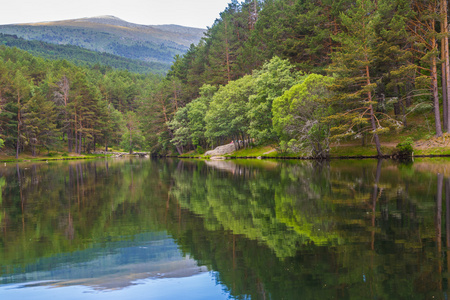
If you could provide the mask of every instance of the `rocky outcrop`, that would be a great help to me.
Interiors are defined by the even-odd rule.
[[[235,145],[232,143],[224,145],[220,146],[219,146],[213,150],[206,151],[204,155],[209,156],[218,156],[225,155],[231,153],[235,151]]]

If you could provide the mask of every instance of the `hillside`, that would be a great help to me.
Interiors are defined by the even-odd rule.
[[[59,45],[33,40],[27,40],[11,35],[0,34],[0,44],[9,47],[15,47],[26,51],[34,55],[47,59],[63,59],[80,66],[91,66],[98,65],[109,66],[115,69],[127,70],[131,72],[145,74],[149,73],[158,74],[165,74],[169,69],[171,65],[157,62],[148,62],[126,58],[108,53],[102,53],[82,48],[77,46],[67,45]]]
[[[24,24],[6,25],[0,26],[0,33],[18,36],[27,40],[34,40],[63,45],[72,45],[99,52],[103,52],[128,58],[149,62],[157,62],[170,65],[175,55],[185,53],[190,45],[198,43],[204,33],[203,29],[185,27],[174,25],[141,25],[130,23],[112,16],[101,16],[99,17],[78,19],[62,21]]]

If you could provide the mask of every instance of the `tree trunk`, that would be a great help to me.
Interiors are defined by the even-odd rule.
[[[69,128],[67,132],[68,146],[68,153],[73,152],[73,138],[72,129],[70,125],[69,124]]]
[[[442,65],[442,77],[441,75],[442,81],[442,93],[443,103],[442,101],[443,107],[443,123],[444,131],[447,131],[448,133],[448,111],[447,104],[448,106],[447,97],[447,90],[446,83],[447,85],[446,78],[447,74],[445,72],[445,62],[443,62]],[[442,52],[442,55],[444,55],[444,52]]]
[[[16,154],[15,158],[18,159],[20,146],[20,141],[21,117],[20,99],[21,100],[20,94],[17,99],[18,111],[17,116],[18,120],[17,127],[17,137],[16,150]]]
[[[75,148],[75,153],[78,153],[78,132],[77,115],[76,111],[75,109],[75,115],[74,130],[75,146],[74,144]]]
[[[442,74],[443,84],[442,83],[443,91],[443,96],[444,118],[444,129],[446,132],[450,132],[450,73],[449,50],[449,40],[447,35],[448,33],[448,7],[447,0],[441,0],[441,14],[443,18],[441,22],[442,26],[442,33],[444,34],[443,41],[442,50],[441,48],[443,64]]]
[[[130,156],[133,152],[132,147],[132,133],[131,126],[129,126],[129,138],[130,136],[129,141],[129,145],[130,147],[129,152]]]
[[[432,75],[432,87],[431,85],[433,100],[434,107],[435,123],[436,135],[437,137],[441,137],[443,133],[442,132],[441,121],[440,117],[439,100],[438,86],[437,73],[437,68],[436,59],[434,56],[432,59],[431,77]]]
[[[369,109],[371,124],[374,138],[378,157],[381,157],[382,155],[380,141],[377,133],[376,132],[377,127],[376,124],[375,120],[375,116],[372,103],[372,94],[369,90],[367,94],[368,96],[369,105]],[[370,77],[369,65],[366,65],[366,74],[367,86],[370,86],[371,82]]]
[[[78,150],[78,154],[81,154],[82,150],[82,125],[80,121],[79,131],[79,135]]]
[[[381,147],[379,137],[377,133],[375,133],[376,128],[376,124],[374,114],[373,107],[371,103],[369,108],[370,112],[370,116],[372,128],[374,132],[374,138],[378,157],[380,157],[383,155],[381,151]]]

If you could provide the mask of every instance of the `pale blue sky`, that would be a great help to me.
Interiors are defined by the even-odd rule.
[[[13,0],[9,1],[3,1],[0,11],[0,24],[8,24],[63,20],[104,15],[112,15],[133,23],[148,25],[174,24],[193,27],[204,28],[212,25],[214,21],[227,6],[230,0],[68,0]]]

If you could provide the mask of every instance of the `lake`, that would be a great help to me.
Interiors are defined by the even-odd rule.
[[[329,162],[286,160],[230,160],[224,161],[125,159],[7,164],[0,164],[0,299],[178,299],[447,299],[450,286],[450,159],[420,159],[407,163],[384,160],[333,160]]]

